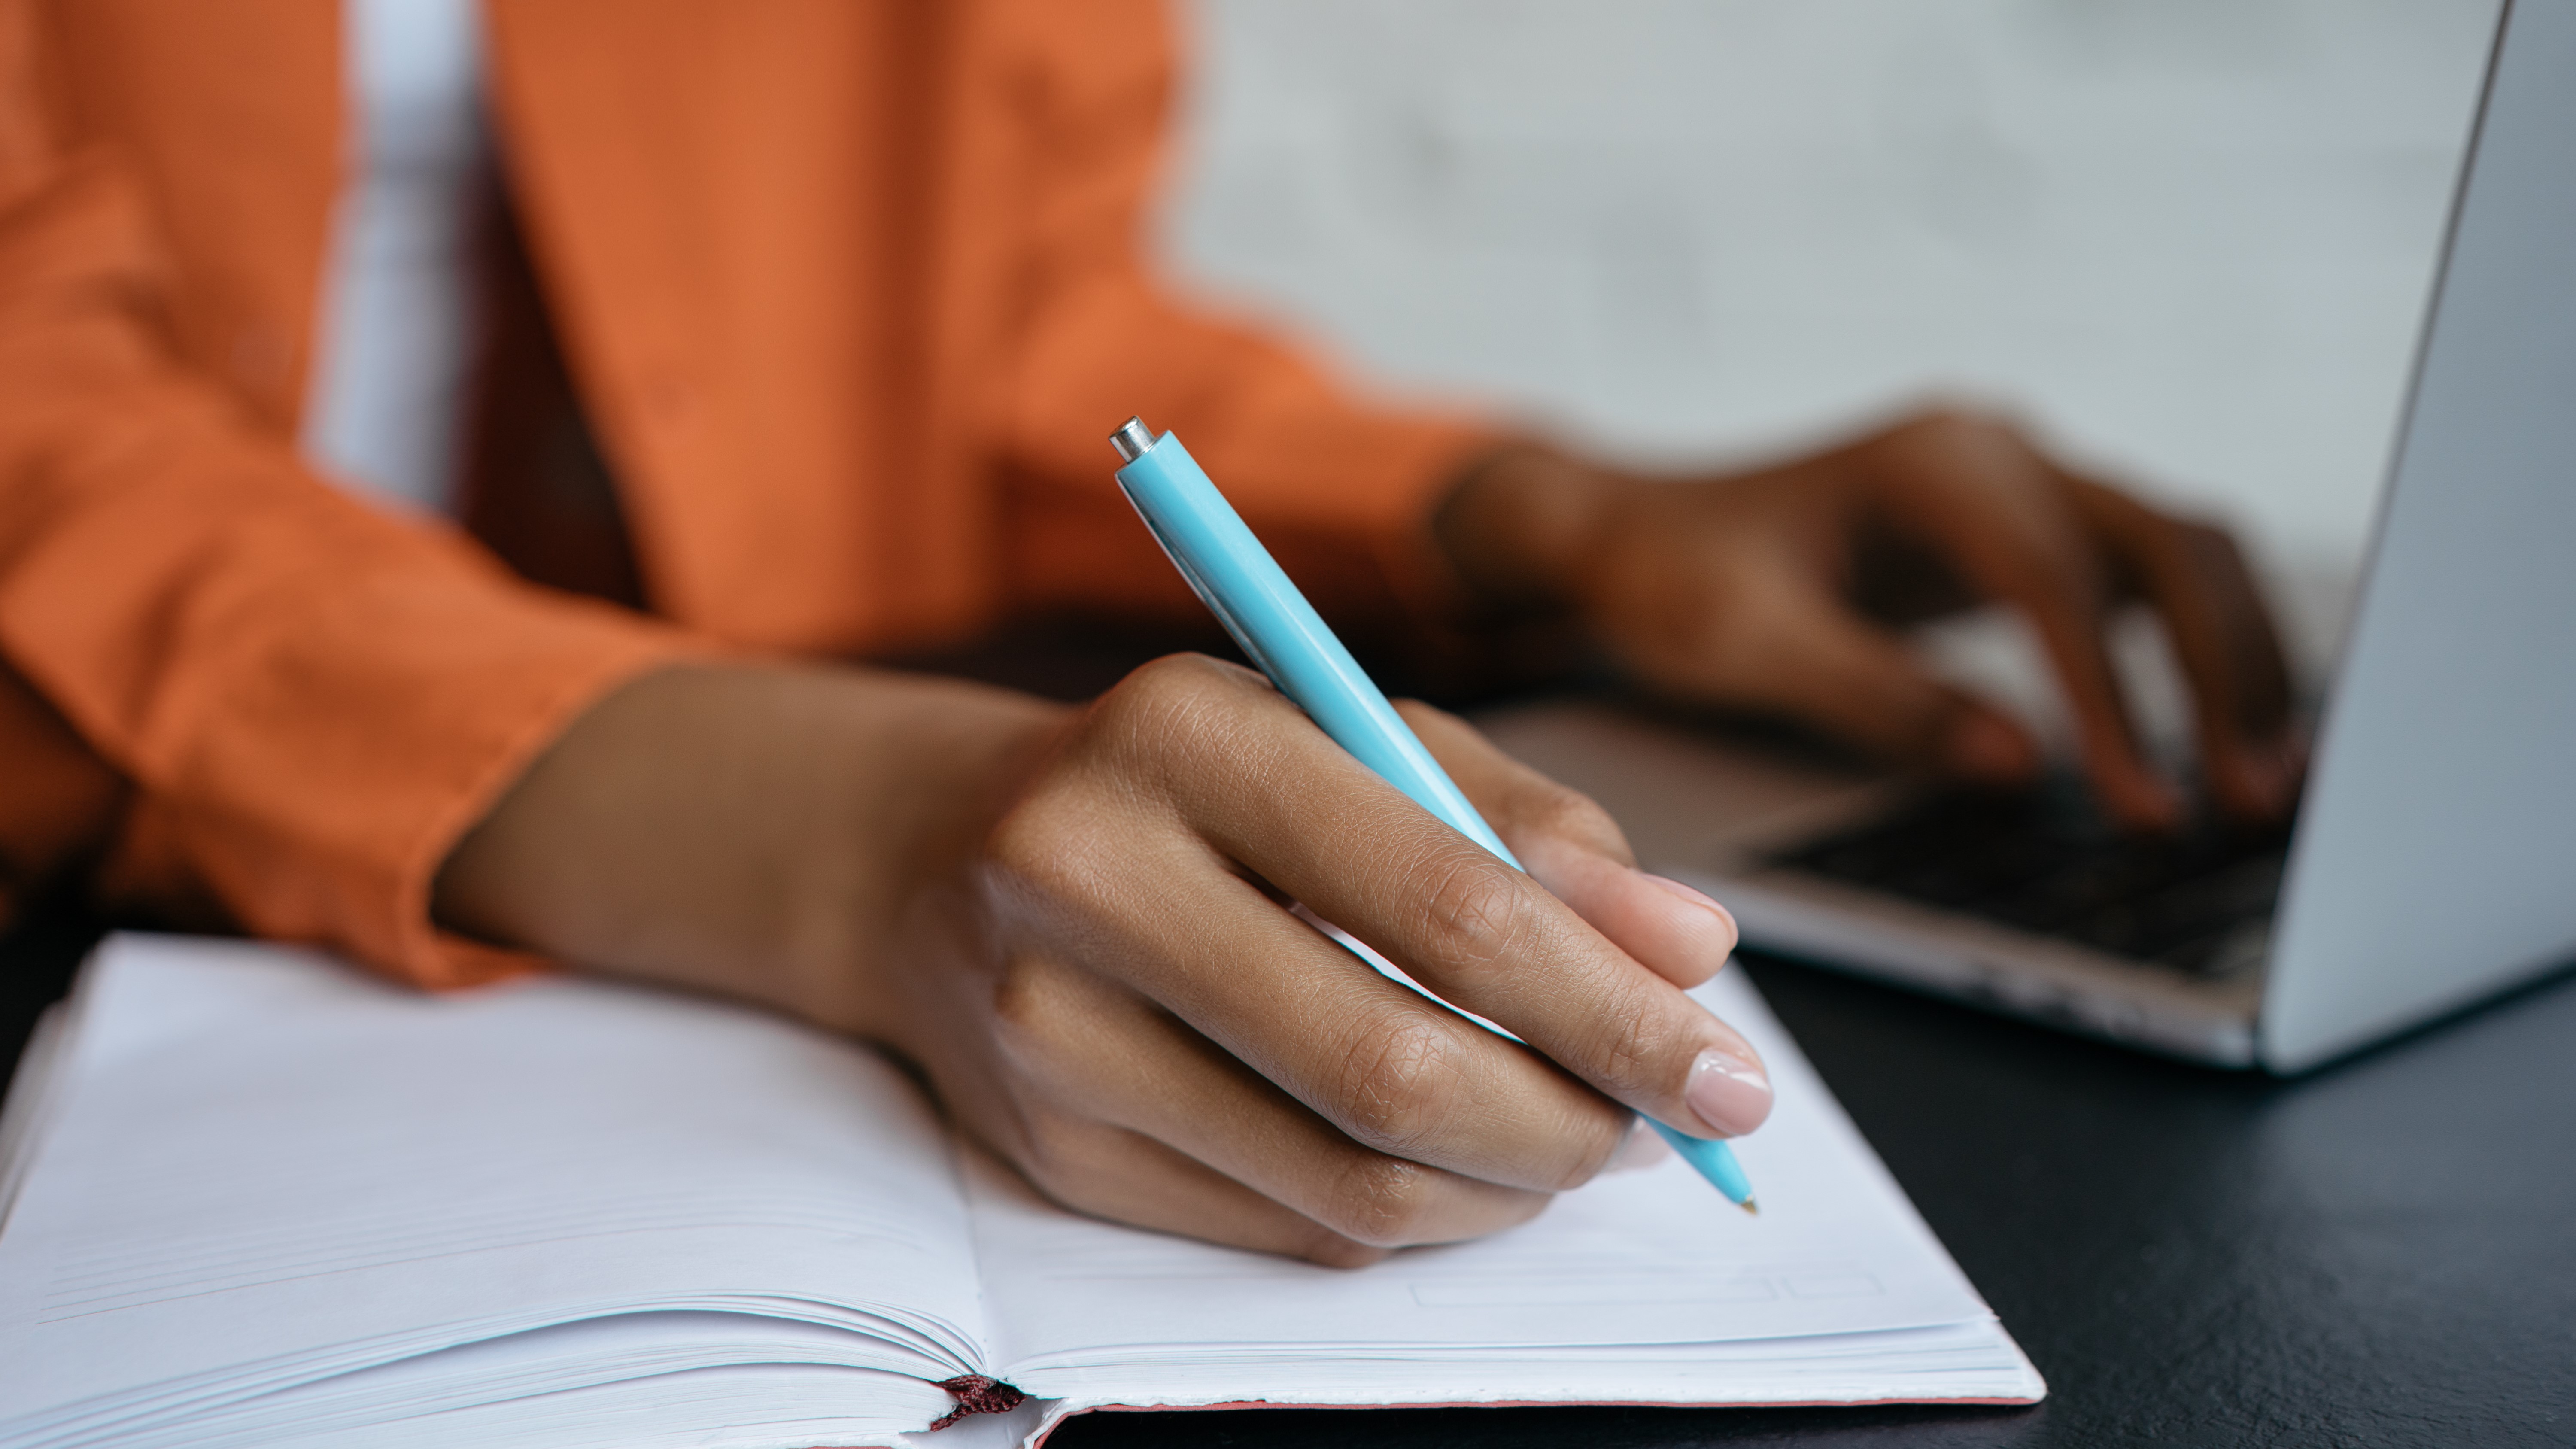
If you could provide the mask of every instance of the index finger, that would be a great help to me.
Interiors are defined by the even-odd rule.
[[[2136,744],[2126,703],[2102,636],[2110,600],[2091,532],[2070,503],[2058,470],[2010,426],[1984,419],[1943,414],[1897,429],[1876,442],[1865,463],[1874,494],[1918,535],[1936,544],[1980,591],[2018,609],[2038,632],[2076,721],[2085,770],[2111,813],[2134,824],[2163,826],[2179,813],[2173,794],[2146,765]]]
[[[1594,1090],[1694,1137],[1733,1136],[1754,1130],[1769,1113],[1772,1094],[1758,1055],[1739,1033],[1596,931],[1537,882],[1446,826],[1316,733],[1316,743],[1330,754],[1312,761],[1357,807],[1318,813],[1242,802],[1211,825],[1223,850],[1258,869],[1268,881],[1384,955],[1439,999],[1500,1025]]]
[[[1620,949],[1675,985],[1691,989],[1716,974],[1738,942],[1737,922],[1721,903],[1678,881],[1641,871],[1620,827],[1596,802],[1504,754],[1465,721],[1418,701],[1395,703],[1408,724],[1518,857],[1529,874]]]
[[[2271,616],[2233,539],[2219,528],[2169,516],[2113,488],[2069,474],[2066,486],[2104,544],[2120,559],[2164,624],[2190,685],[2204,782],[2223,808],[2238,816],[2257,819],[2275,816],[2287,808],[2295,777],[2289,733],[2292,697],[2288,666]]]

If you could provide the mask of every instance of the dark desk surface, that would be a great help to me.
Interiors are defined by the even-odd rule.
[[[1055,1445],[1603,1446],[1698,1445],[2576,1445],[2576,982],[2564,978],[2303,1081],[2283,1083],[2174,1065],[1779,962],[1753,961],[1759,984],[1944,1241],[2050,1381],[2053,1397],[2037,1409],[1302,1411],[1098,1417],[1069,1425]],[[0,1051],[12,1056],[36,1009],[57,991],[89,939],[80,922],[56,921],[0,942]]]

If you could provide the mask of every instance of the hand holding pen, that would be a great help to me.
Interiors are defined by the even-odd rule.
[[[1249,657],[1329,738],[1436,818],[1514,870],[1522,865],[1263,548],[1175,437],[1157,438],[1133,417],[1110,438],[1124,465],[1117,474],[1121,488],[1175,567]],[[1723,1141],[1648,1116],[1643,1121],[1732,1202],[1754,1212],[1751,1184]],[[1695,1062],[1687,1095],[1703,1128],[1731,1119],[1757,1074],[1713,1047]],[[1425,988],[1371,948],[1327,925],[1345,945],[1406,987]],[[1676,893],[1697,897],[1686,886],[1658,880]],[[1508,1029],[1486,1019],[1482,1024],[1517,1041]]]
[[[1426,810],[1357,759],[1254,670],[1188,654],[1154,661],[1079,708],[951,679],[830,665],[723,661],[660,670],[621,687],[584,713],[441,869],[436,908],[448,928],[655,981],[752,1001],[891,1048],[917,1067],[949,1119],[1059,1203],[1103,1218],[1339,1266],[1508,1228],[1657,1139],[1635,1128],[1640,1112],[1697,1140],[1752,1131],[1771,1107],[1758,1059],[1738,1035],[1683,993],[1715,972],[1735,944],[1732,920],[1702,896],[1636,871],[1618,829],[1594,805],[1502,755],[1463,722],[1413,705],[1390,710],[1528,874]],[[1439,1001],[1378,975],[1291,911],[1298,902],[1383,952]],[[1743,1226],[1712,1195],[1712,1232]]]

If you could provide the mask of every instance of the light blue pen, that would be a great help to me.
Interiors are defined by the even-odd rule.
[[[1250,659],[1335,742],[1436,817],[1518,869],[1520,864],[1295,587],[1174,435],[1156,438],[1139,418],[1131,418],[1110,439],[1124,463],[1115,479],[1176,568]],[[1749,1181],[1725,1141],[1688,1136],[1648,1118],[1648,1124],[1721,1193],[1750,1212],[1757,1210]]]

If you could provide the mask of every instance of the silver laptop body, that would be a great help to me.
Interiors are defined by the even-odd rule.
[[[1926,784],[1794,760],[1586,704],[1537,705],[1480,720],[1505,749],[1596,797],[1625,825],[1645,864],[1700,884],[1736,910],[1748,943],[2173,1055],[2228,1066],[2299,1072],[2576,961],[2576,0],[2512,0],[2500,26],[2359,601],[2320,726],[2314,760],[2270,914],[2199,950],[2189,971],[1853,883],[1811,867],[1813,841],[1838,839],[1923,797]]]

